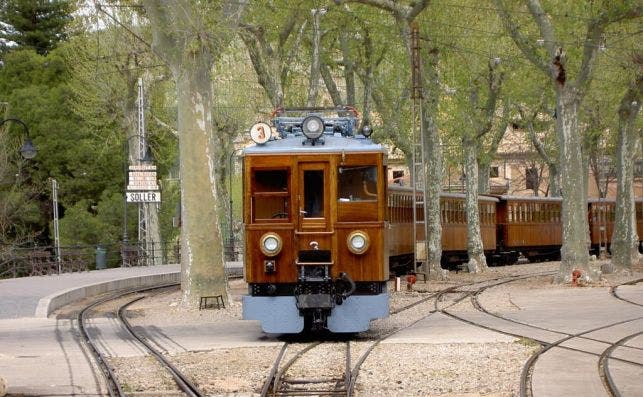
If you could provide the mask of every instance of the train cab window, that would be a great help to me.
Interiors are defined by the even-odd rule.
[[[338,199],[341,202],[356,201],[376,201],[378,196],[377,179],[377,168],[374,166],[351,166],[347,167],[338,167]]]
[[[288,170],[283,169],[281,170],[254,170],[252,177],[252,207],[253,221],[283,221],[289,219],[289,208],[288,204],[289,194],[289,175]]]
[[[323,170],[306,170],[304,173],[304,218],[324,218],[324,174]]]

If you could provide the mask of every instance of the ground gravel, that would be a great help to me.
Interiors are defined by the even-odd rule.
[[[375,396],[441,396],[445,397],[502,396],[519,396],[519,380],[523,364],[539,346],[522,339],[507,343],[468,343],[378,344],[361,367],[354,394],[358,397]],[[184,352],[167,357],[202,390],[212,396],[257,396],[281,348],[274,346],[251,348],[231,348],[194,352]],[[230,284],[231,300],[224,309],[199,311],[182,306],[178,292],[164,294],[136,303],[131,312],[132,322],[137,325],[162,327],[166,325],[185,323],[206,326],[211,323],[241,319],[240,296],[247,291],[243,280],[231,280]],[[428,297],[431,293],[452,285],[485,281],[509,275],[519,275],[537,271],[544,272],[558,270],[559,262],[491,268],[483,274],[451,273],[445,281],[414,284],[412,291],[407,291],[405,280],[401,283],[404,290],[391,293],[391,311]],[[377,338],[392,334],[430,315],[435,308],[435,299],[428,300],[402,313],[372,322],[370,330],[351,337],[351,357],[353,364]],[[131,389],[138,391],[158,391],[170,389],[167,378],[151,365],[148,357],[112,359],[118,374],[124,378]],[[290,377],[338,376],[342,373],[343,342],[325,344],[317,348],[317,354],[309,355],[292,369]],[[552,276],[544,276],[487,289],[479,298],[482,305],[491,311],[521,310],[511,300],[512,290],[530,288],[572,288],[568,285],[552,284]],[[633,277],[625,273],[602,277],[597,286],[614,285]],[[453,308],[459,310],[474,310],[467,298]],[[463,295],[454,293],[439,305],[443,307]],[[286,354],[286,360],[303,345],[293,344]]]

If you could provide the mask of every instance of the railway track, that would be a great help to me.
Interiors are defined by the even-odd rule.
[[[336,345],[343,345],[345,360],[343,372],[332,376],[300,378],[288,376],[290,369],[307,354],[317,354],[313,351],[320,346],[329,346],[329,344],[321,341],[316,341],[309,344],[294,354],[285,364],[280,365],[287,351],[293,344],[289,342],[285,343],[280,352],[262,389],[261,394],[262,397],[269,396],[351,396],[350,383],[351,385],[351,358],[350,341],[346,341],[342,343],[333,343]]]
[[[266,396],[352,396],[354,392],[359,373],[363,364],[373,351],[380,343],[401,331],[410,327],[427,318],[440,310],[437,306],[445,295],[456,292],[459,288],[468,287],[474,287],[479,284],[486,284],[498,285],[517,280],[552,274],[550,272],[527,275],[513,275],[451,286],[431,293],[416,301],[391,311],[390,316],[398,315],[410,309],[435,299],[434,309],[430,310],[405,326],[397,328],[372,340],[370,344],[360,355],[351,369],[350,341],[346,341],[346,356],[345,369],[343,373],[332,378],[324,378],[312,377],[301,379],[290,379],[284,376],[292,366],[306,354],[313,354],[316,348],[329,344],[323,341],[317,341],[310,343],[293,356],[290,360],[282,366],[283,358],[291,343],[286,342],[278,355],[264,384],[260,394],[262,397]],[[448,307],[454,305],[471,295],[469,290],[464,296],[449,304]],[[312,384],[316,388],[310,388]],[[323,384],[326,387],[318,387]],[[482,287],[486,289],[489,285]]]
[[[452,305],[460,302],[468,297],[475,309],[488,315],[512,323],[561,335],[562,337],[552,342],[535,339],[524,334],[509,332],[498,327],[494,327],[466,319],[446,310],[447,308],[436,309],[451,317],[475,326],[512,336],[531,339],[540,344],[541,348],[531,356],[525,364],[521,373],[521,397],[528,397],[533,396],[532,383],[533,370],[538,358],[555,347],[597,356],[599,360],[598,368],[601,379],[607,391],[610,396],[619,397],[621,394],[609,371],[609,361],[613,360],[636,366],[643,367],[643,363],[611,357],[613,352],[617,347],[636,347],[627,346],[626,342],[643,334],[643,332],[638,332],[627,336],[614,343],[586,336],[594,332],[643,319],[643,316],[615,322],[578,333],[569,333],[516,320],[488,311],[479,301],[480,294],[489,288],[520,280],[520,277],[513,280],[507,280],[481,287],[474,291],[456,300]],[[574,338],[583,339],[609,345],[600,355],[590,351],[560,345]],[[616,287],[611,288],[610,292],[619,299],[640,306],[639,304],[620,297],[616,292]],[[620,285],[639,283],[641,280],[634,280]]]
[[[617,290],[620,286],[627,285],[634,285],[638,283],[643,282],[643,279],[638,279],[630,281],[611,287],[610,290],[611,295],[618,299],[629,303],[638,306],[643,306],[643,304],[629,300],[625,298],[624,298],[618,294]]]
[[[157,362],[171,375],[180,391],[191,397],[200,397],[205,395],[174,366],[156,349],[148,342],[146,338],[137,333],[126,318],[126,310],[131,305],[154,294],[162,293],[167,289],[179,284],[167,284],[164,285],[117,292],[94,302],[82,309],[77,316],[79,329],[82,337],[99,366],[105,378],[108,393],[112,397],[127,396],[121,385],[100,345],[100,341],[93,337],[88,330],[89,315],[91,311],[102,305],[122,299],[127,296],[144,293],[145,295],[136,297],[119,306],[116,312],[117,318],[130,336],[136,340],[141,348],[147,353],[156,358]]]

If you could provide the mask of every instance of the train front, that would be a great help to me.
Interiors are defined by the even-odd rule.
[[[388,293],[386,287],[388,272],[385,235],[386,153],[382,146],[371,141],[368,127],[357,133],[355,112],[350,109],[302,109],[298,110],[281,110],[272,121],[273,127],[262,122],[252,127],[251,135],[256,144],[243,150],[244,172],[245,276],[249,288],[248,295],[243,297],[243,319],[260,320],[263,331],[270,333],[298,333],[306,329],[325,329],[338,333],[366,331],[371,320],[388,316]]]

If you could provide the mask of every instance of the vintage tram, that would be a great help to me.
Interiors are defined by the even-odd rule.
[[[358,131],[356,112],[350,108],[277,110],[272,120],[273,126],[263,123],[254,125],[249,133],[256,144],[243,149],[243,219],[245,227],[245,256],[244,277],[248,284],[248,295],[243,297],[243,319],[260,320],[263,331],[270,333],[298,333],[306,329],[325,329],[338,333],[360,332],[368,329],[371,320],[388,316],[389,300],[387,285],[389,274],[403,274],[414,268],[413,204],[424,200],[420,197],[413,201],[413,188],[387,185],[387,151],[383,146],[372,142],[369,137],[372,132],[368,126]],[[484,250],[489,264],[514,264],[521,254],[532,262],[559,259],[562,242],[562,198],[554,198],[480,195],[479,200],[480,224]],[[442,228],[442,268],[455,268],[467,261],[465,194],[441,193],[440,212]],[[601,244],[609,247],[614,221],[614,200],[588,200],[588,219],[592,250],[596,252]],[[643,200],[635,202],[639,240],[643,239]],[[424,226],[416,223],[418,240],[422,240]],[[422,206],[418,205],[415,219],[423,219]]]
[[[251,128],[251,136],[257,144],[243,149],[243,218],[245,226],[245,277],[250,292],[243,299],[243,319],[260,320],[263,331],[270,333],[297,333],[303,330],[324,328],[337,333],[367,331],[370,320],[388,316],[388,294],[386,285],[389,277],[385,230],[387,157],[385,148],[369,139],[371,131],[368,126],[357,132],[357,113],[351,108],[278,110],[272,122],[277,134],[272,135],[271,127],[263,122]]]

